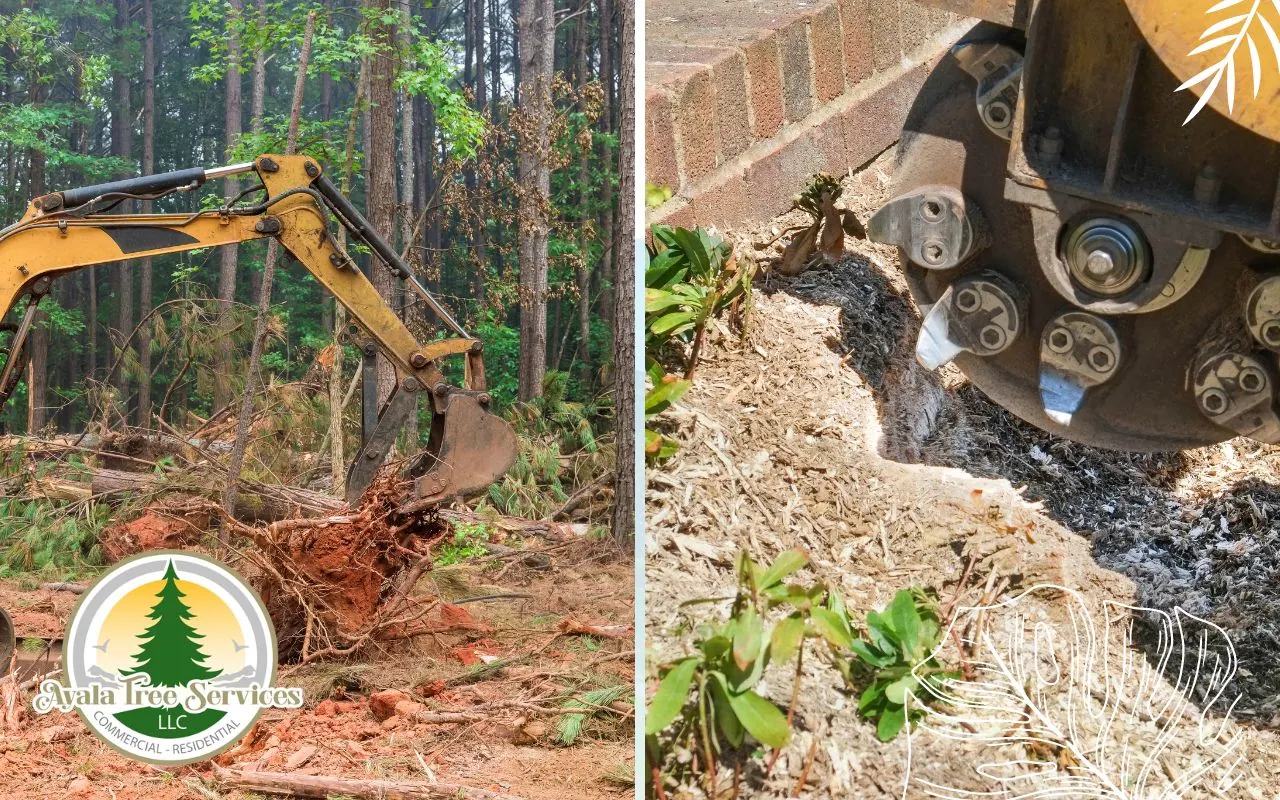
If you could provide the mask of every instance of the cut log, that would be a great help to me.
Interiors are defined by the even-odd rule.
[[[302,775],[276,772],[233,770],[214,765],[215,774],[221,782],[232,788],[253,789],[263,792],[309,798],[324,798],[338,796],[364,799],[413,800],[522,800],[513,795],[446,783],[430,783]]]
[[[86,469],[83,473],[84,481],[49,477],[34,479],[27,484],[28,492],[33,496],[56,500],[78,501],[92,499],[107,502],[118,502],[144,495],[160,495],[171,492],[200,495],[216,502],[221,499],[226,478],[208,471],[186,470],[179,474],[161,475],[109,469]],[[234,511],[235,518],[248,523],[269,523],[287,519],[330,516],[347,505],[333,496],[297,487],[264,484],[252,481],[241,481],[241,489]]]

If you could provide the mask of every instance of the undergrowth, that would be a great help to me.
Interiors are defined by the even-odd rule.
[[[889,742],[924,713],[920,706],[942,696],[945,683],[961,675],[945,666],[938,653],[944,626],[933,594],[917,586],[898,591],[884,612],[869,611],[862,625],[855,621],[838,590],[823,583],[787,580],[809,564],[805,552],[791,549],[765,568],[741,551],[736,565],[737,589],[727,615],[694,618],[694,652],[659,667],[659,684],[649,704],[645,729],[650,797],[658,786],[676,788],[688,779],[700,783],[709,797],[717,797],[716,775],[722,762],[740,757],[752,741],[776,751],[789,744],[806,652],[832,667],[843,691],[859,694],[859,713],[875,723],[879,739]],[[769,668],[795,664],[790,707],[785,712],[757,691]],[[718,603],[725,598],[704,598],[684,603],[685,609]]]
[[[9,577],[16,574],[36,572],[52,577],[70,577],[83,574],[106,563],[97,537],[111,521],[111,510],[100,504],[78,504],[74,511],[49,501],[10,499],[0,500],[0,577]]]

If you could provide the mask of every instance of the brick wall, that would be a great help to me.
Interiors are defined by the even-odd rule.
[[[823,171],[837,175],[868,162],[896,140],[910,105],[933,64],[973,21],[907,0],[820,0],[816,2],[759,2],[752,0],[650,0],[646,5],[646,181],[673,189],[674,199],[649,213],[649,220],[685,225],[732,225],[751,219],[767,219],[786,208],[811,174]]]

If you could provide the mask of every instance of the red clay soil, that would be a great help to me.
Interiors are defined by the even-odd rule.
[[[138,553],[159,549],[181,549],[199,542],[211,526],[212,520],[207,501],[185,495],[169,495],[148,505],[140,516],[130,521],[114,523],[103,530],[99,538],[104,554],[109,561],[114,562]]]

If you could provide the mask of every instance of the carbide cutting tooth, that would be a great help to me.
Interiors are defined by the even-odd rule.
[[[1102,318],[1086,312],[1072,311],[1056,317],[1045,328],[1041,337],[1039,385],[1043,409],[1047,417],[1062,426],[1069,426],[1082,405],[1089,390],[1110,380],[1117,373],[1121,357],[1120,342],[1111,324]]]
[[[940,302],[934,304],[924,318],[916,344],[916,356],[918,363],[930,371],[934,371],[955,358],[964,348],[949,337],[950,326],[947,303]]]
[[[1074,415],[1083,403],[1087,388],[1070,380],[1067,376],[1055,370],[1043,369],[1040,373],[1039,385],[1043,409],[1047,417],[1065,427],[1070,425]]]

